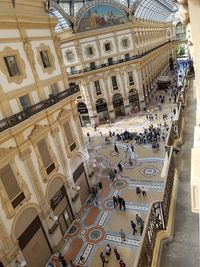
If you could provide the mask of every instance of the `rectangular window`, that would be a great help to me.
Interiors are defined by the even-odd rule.
[[[94,81],[95,88],[97,96],[98,95],[102,94],[101,93],[101,90],[99,81],[97,80],[98,81]]]
[[[64,130],[68,145],[70,146],[70,150],[73,151],[76,147],[76,142],[75,144],[74,139],[71,129],[69,122],[68,121],[64,123],[63,126]]]
[[[88,55],[93,55],[93,48],[92,47],[88,47],[87,50]]]
[[[118,89],[117,81],[116,76],[113,76],[111,77],[113,89],[116,90]]]
[[[95,69],[95,62],[90,62],[90,67],[91,69]]]
[[[111,65],[113,64],[113,59],[112,58],[108,58],[108,64]]]
[[[111,50],[110,45],[110,43],[105,43],[105,51],[110,51]]]
[[[134,85],[134,81],[133,74],[132,72],[128,72],[129,85]]]
[[[24,110],[30,107],[31,105],[30,99],[28,94],[25,95],[20,97],[19,98],[20,102],[23,109]]]
[[[127,46],[128,48],[128,39],[123,39],[122,42],[122,47],[126,48]]]
[[[48,56],[48,52],[46,51],[41,51],[40,53],[44,68],[46,68],[51,67],[50,61]]]
[[[49,174],[55,169],[55,165],[51,158],[47,144],[45,139],[40,140],[37,144],[37,147],[44,166],[46,170],[47,174]]]
[[[71,74],[77,73],[76,72],[76,68],[74,67],[70,67],[70,70]]]
[[[57,83],[53,83],[55,84],[50,85],[52,94],[55,95],[59,92]]]
[[[68,61],[72,60],[73,58],[73,54],[70,50],[69,52],[66,52],[66,57]]]
[[[21,201],[25,198],[24,194],[21,189],[16,178],[12,168],[10,164],[8,164],[0,170],[0,178],[4,188],[14,208],[19,205]]]
[[[15,56],[6,56],[8,57],[4,57],[4,60],[6,64],[6,66],[8,70],[10,77],[16,76],[20,75],[20,71],[18,66],[17,63]]]

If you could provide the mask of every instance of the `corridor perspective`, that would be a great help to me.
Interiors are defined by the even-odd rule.
[[[0,0],[0,267],[171,267],[200,267],[199,231],[200,185],[200,54],[199,46],[200,4],[199,0],[33,0]]]

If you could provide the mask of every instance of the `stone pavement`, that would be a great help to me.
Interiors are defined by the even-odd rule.
[[[62,252],[67,262],[72,260],[81,266],[90,267],[101,267],[102,263],[99,256],[101,251],[104,251],[105,246],[108,242],[113,249],[116,246],[122,258],[129,267],[133,266],[135,256],[139,246],[141,237],[139,228],[137,228],[137,232],[133,237],[130,221],[136,222],[135,217],[137,213],[145,221],[150,203],[161,200],[163,196],[163,192],[164,182],[160,176],[165,154],[164,142],[160,141],[160,152],[153,152],[150,144],[141,145],[135,144],[135,153],[131,156],[131,150],[125,152],[128,144],[130,147],[130,142],[116,142],[119,149],[119,155],[114,152],[114,142],[116,141],[113,136],[109,145],[105,145],[105,138],[109,130],[116,133],[126,130],[133,132],[142,131],[143,127],[147,128],[152,122],[146,119],[144,114],[139,114],[121,119],[111,125],[101,125],[96,132],[91,128],[83,129],[87,143],[90,156],[90,163],[94,168],[95,173],[98,182],[102,181],[103,187],[98,193],[98,206],[91,197],[84,207],[84,211],[80,219],[73,222],[65,236],[65,244]],[[153,121],[153,125],[163,124],[162,117],[162,113],[168,113],[169,120],[171,120],[172,107],[176,105],[168,102],[163,105],[163,109],[160,113],[152,106],[151,113],[158,113],[158,120]],[[114,208],[112,199],[113,195],[120,195],[126,200],[126,211],[120,211],[118,207]],[[123,172],[118,174],[114,182],[110,181],[108,173],[110,169],[116,168],[119,161],[123,166]],[[108,266],[117,266],[118,262],[112,254],[109,258]],[[147,192],[147,196],[137,195],[135,191],[138,186]],[[126,241],[122,243],[119,232],[122,227],[126,234]],[[61,266],[56,256],[52,256],[51,261],[55,267]],[[129,156],[135,157],[131,167],[128,161]],[[91,142],[87,139],[86,132],[90,132],[91,138]],[[84,264],[79,261],[82,255],[85,260]],[[162,133],[167,131],[162,126]]]
[[[194,97],[194,88],[192,83],[189,92],[188,107],[185,111],[184,115],[185,119],[184,139],[185,141],[181,148],[181,151],[179,157],[179,167],[180,177],[177,200],[175,217],[174,234],[173,239],[169,242],[165,242],[163,246],[163,250],[161,256],[160,267],[200,267],[200,255],[199,232],[199,214],[192,213],[191,208],[190,178],[191,162],[191,148],[193,147],[196,105]]]

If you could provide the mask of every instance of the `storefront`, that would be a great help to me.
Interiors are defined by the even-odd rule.
[[[123,99],[121,94],[115,94],[113,97],[113,105],[115,113],[116,118],[120,116],[125,116],[125,111],[124,106]]]
[[[82,127],[90,125],[91,121],[90,123],[90,120],[87,107],[85,103],[81,102],[79,102],[77,106],[77,109],[79,113],[80,121]]]
[[[74,219],[74,218],[71,207],[69,202],[64,184],[62,178],[58,177],[56,177],[51,182],[48,187],[48,198],[50,202],[51,208],[54,212],[54,216],[58,216],[58,224],[59,224],[62,235],[63,236],[66,232],[70,225]]]
[[[140,109],[139,102],[139,98],[137,90],[133,89],[132,88],[129,92],[129,97],[130,111],[131,113],[135,113],[139,111]]]
[[[96,102],[96,108],[98,115],[99,119],[99,123],[102,123],[107,122],[108,118],[109,120],[109,115],[106,101],[103,99],[98,99]]]
[[[81,202],[83,206],[85,204],[90,195],[90,191],[89,186],[87,179],[87,178],[83,163],[81,163],[76,169],[73,173],[73,178],[75,185],[80,187],[79,193]]]
[[[23,212],[17,220],[15,227],[15,232],[16,238],[18,242],[19,248],[20,248],[25,259],[26,263],[28,267],[44,267],[49,258],[52,254],[52,252],[41,221],[37,211],[35,208],[30,207]]]

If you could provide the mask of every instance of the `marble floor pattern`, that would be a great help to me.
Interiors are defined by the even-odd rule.
[[[119,119],[114,123],[110,125],[102,125],[95,131],[91,128],[83,129],[87,144],[90,157],[90,165],[93,166],[95,160],[95,166],[94,170],[97,178],[97,182],[101,181],[103,185],[102,189],[98,194],[98,205],[94,206],[94,201],[90,197],[84,207],[84,211],[80,219],[73,222],[65,236],[65,243],[62,252],[67,262],[72,260],[81,266],[90,267],[101,267],[102,263],[99,256],[102,250],[104,253],[104,248],[107,243],[111,244],[112,250],[116,246],[127,267],[132,266],[140,243],[141,235],[138,227],[137,232],[133,237],[130,221],[136,222],[135,217],[137,213],[145,221],[150,203],[161,200],[163,196],[164,181],[161,177],[161,172],[165,153],[164,142],[160,142],[160,150],[154,154],[150,144],[144,145],[139,145],[135,144],[134,162],[131,167],[128,162],[131,151],[126,152],[126,147],[131,143],[121,142],[116,142],[119,149],[119,155],[114,154],[114,136],[111,140],[111,145],[106,145],[104,140],[109,130],[117,132],[121,132],[126,129],[131,132],[141,131],[145,127],[147,128],[152,122],[146,119],[144,113],[140,113],[129,118]],[[170,119],[172,108],[176,105],[172,103],[167,103],[162,106],[162,112],[156,111],[153,105],[150,113],[159,114],[159,119],[153,122],[154,126],[160,123],[164,124],[161,120],[162,114],[166,112]],[[126,200],[126,211],[121,210],[114,208],[112,199],[113,195],[120,195]],[[109,178],[108,174],[109,170],[115,168],[120,161],[123,166],[123,172],[118,174],[116,179],[112,182]],[[120,266],[115,257],[116,256],[112,255],[108,258],[109,262],[106,266]],[[147,192],[147,197],[135,195],[137,185]],[[50,260],[55,267],[62,266],[54,254]],[[122,227],[126,235],[126,240],[122,243],[119,232]],[[86,133],[90,131],[91,141],[89,144]],[[84,265],[79,259],[82,255],[85,259]],[[165,132],[164,126],[161,130]]]

